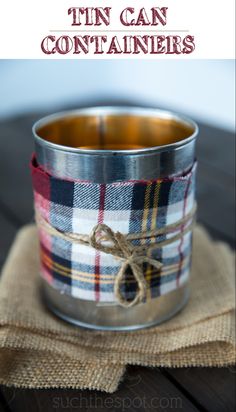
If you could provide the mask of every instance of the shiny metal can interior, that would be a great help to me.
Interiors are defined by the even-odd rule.
[[[198,127],[193,121],[174,113],[155,109],[122,107],[95,107],[56,114],[41,119],[34,125],[33,130],[37,162],[45,171],[56,177],[61,178],[85,180],[94,183],[109,183],[133,180],[147,180],[181,175],[191,168],[195,159],[195,145],[198,132]],[[129,308],[125,308],[115,303],[98,303],[73,297],[62,293],[48,284],[45,280],[42,280],[44,298],[48,306],[56,315],[73,324],[93,329],[112,330],[132,330],[159,324],[175,315],[187,302],[189,295],[189,282],[167,294]]]

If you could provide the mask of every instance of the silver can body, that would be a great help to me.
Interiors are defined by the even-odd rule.
[[[36,156],[37,162],[45,171],[58,178],[84,180],[94,183],[112,183],[133,180],[148,180],[181,175],[191,169],[195,159],[195,144],[198,131],[197,125],[190,120],[175,114],[159,110],[119,107],[100,107],[61,113],[46,117],[35,124],[33,130],[35,140]],[[120,117],[124,116],[149,119],[159,119],[164,122],[179,125],[188,129],[187,136],[172,143],[127,150],[101,150],[67,146],[63,144],[45,139],[41,135],[40,130],[62,119],[78,118],[81,117],[99,119],[98,124],[102,132],[106,133],[104,122],[107,116]],[[189,282],[167,294],[129,308],[125,308],[114,303],[102,303],[79,299],[62,293],[43,280],[43,289],[46,302],[53,312],[65,320],[77,325],[95,329],[114,330],[131,330],[158,324],[170,318],[186,304],[189,296]]]

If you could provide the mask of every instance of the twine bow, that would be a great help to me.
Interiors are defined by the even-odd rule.
[[[122,260],[121,266],[115,278],[114,287],[114,294],[120,304],[125,307],[131,307],[143,300],[146,295],[146,282],[143,273],[142,267],[143,263],[147,263],[160,270],[162,263],[147,256],[141,255],[138,254],[138,250],[131,244],[124,235],[119,232],[114,232],[110,227],[105,224],[98,224],[93,229],[89,237],[89,242],[90,246],[97,250],[110,254]],[[133,300],[126,300],[122,295],[120,287],[128,267],[130,267],[133,276],[137,283],[137,292]],[[113,246],[104,245],[100,242],[104,237],[100,235],[103,234],[106,240],[110,242]]]
[[[162,263],[147,256],[147,252],[153,249],[160,248],[173,243],[180,239],[194,227],[194,217],[196,213],[196,203],[190,211],[190,212],[178,221],[160,228],[156,228],[152,230],[144,232],[124,235],[119,232],[114,232],[110,227],[105,224],[97,224],[89,235],[80,234],[76,233],[64,232],[51,225],[36,208],[35,214],[37,225],[45,230],[49,234],[73,243],[89,246],[95,249],[114,256],[122,261],[121,266],[115,278],[114,287],[114,293],[120,305],[127,307],[131,307],[142,301],[145,297],[147,288],[145,279],[142,268],[143,263],[147,263],[160,270],[162,266]],[[137,293],[133,300],[126,300],[122,295],[120,287],[125,274],[128,267],[130,267],[133,276],[137,283]],[[131,242],[135,240],[147,239],[150,238],[150,243],[142,245],[133,245]],[[172,234],[171,237],[167,237],[163,240],[158,239],[158,236]],[[109,241],[109,244],[104,243]]]

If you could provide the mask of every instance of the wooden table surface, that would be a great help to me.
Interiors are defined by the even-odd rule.
[[[236,371],[233,367],[225,368],[185,368],[177,369],[136,367],[129,366],[124,379],[120,385],[118,391],[113,394],[108,394],[96,391],[64,390],[60,389],[44,390],[31,390],[0,387],[0,411],[8,412],[67,411],[83,410],[90,411],[150,411],[155,410],[170,411],[174,410],[193,411],[206,411],[219,412],[235,410],[235,383]],[[226,241],[234,248],[235,232],[234,210],[235,204],[234,187],[235,183],[234,156],[234,135],[226,131],[200,124],[200,136],[197,146],[197,154],[199,163],[197,193],[198,199],[198,220],[207,228],[214,238]],[[29,115],[0,121],[0,266],[5,260],[10,246],[18,229],[33,219],[33,208],[31,183],[28,165],[33,148],[33,140],[31,134],[32,123],[46,113],[37,113]]]

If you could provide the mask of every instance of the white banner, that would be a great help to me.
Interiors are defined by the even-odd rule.
[[[10,0],[0,2],[0,58],[5,59],[15,58],[20,59],[154,59],[172,58],[186,59],[231,59],[235,57],[235,0],[228,0],[224,2],[217,0],[93,0],[40,0],[36,1],[28,0]]]

